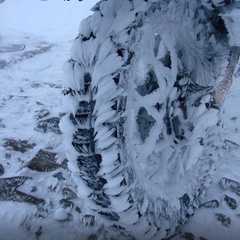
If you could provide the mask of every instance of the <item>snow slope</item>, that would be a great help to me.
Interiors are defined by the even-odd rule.
[[[80,20],[91,14],[90,8],[95,4],[97,0],[90,0],[82,2],[72,0],[68,2],[53,0],[49,1],[29,0],[20,1],[16,0],[9,0],[0,5],[0,49],[5,49],[13,44],[25,45],[25,49],[21,51],[9,52],[0,52],[0,60],[7,62],[7,66],[0,69],[0,163],[4,169],[4,173],[0,178],[6,178],[16,176],[27,176],[33,179],[17,189],[32,195],[31,188],[37,187],[36,197],[47,199],[48,205],[52,202],[57,205],[52,211],[48,220],[43,217],[33,223],[32,216],[43,215],[47,212],[35,206],[25,203],[9,202],[0,200],[0,240],[27,239],[35,239],[39,233],[43,230],[42,239],[74,239],[85,235],[79,223],[66,227],[66,222],[59,221],[61,209],[58,202],[61,198],[61,192],[63,185],[74,189],[70,181],[58,180],[52,176],[60,170],[48,173],[41,173],[29,170],[26,165],[36,154],[41,148],[57,153],[57,162],[61,163],[65,157],[61,135],[51,132],[43,133],[35,130],[39,111],[44,110],[51,112],[47,117],[58,117],[62,110],[61,103],[62,89],[61,85],[64,75],[62,68],[69,55],[72,41],[77,35]],[[4,147],[5,139],[26,140],[37,145],[34,148],[23,153]],[[70,178],[66,170],[62,169],[60,171],[65,179]],[[42,48],[47,47],[46,52],[34,54]],[[32,222],[31,231],[28,231],[30,222]]]
[[[77,34],[80,21],[91,13],[88,9],[95,4],[96,0],[71,1],[55,0],[42,1],[36,0],[6,0],[0,7],[0,48],[15,44],[26,44],[24,51],[31,51],[46,46],[50,46],[49,50],[43,53],[35,55],[31,58],[22,56],[22,51],[7,53],[0,52],[0,60],[7,60],[10,64],[0,70],[0,163],[4,168],[5,172],[0,178],[5,178],[15,176],[24,176],[33,177],[32,181],[27,182],[20,190],[30,193],[31,187],[38,186],[37,197],[47,199],[48,205],[55,204],[48,214],[34,205],[5,201],[0,201],[0,240],[31,239],[48,239],[84,239],[97,229],[90,227],[82,227],[82,214],[80,218],[74,211],[72,221],[67,222],[61,221],[68,217],[67,212],[57,205],[61,197],[62,186],[75,187],[66,170],[61,171],[66,180],[58,181],[53,176],[58,170],[50,174],[31,171],[24,166],[33,158],[40,149],[49,149],[57,154],[57,162],[61,163],[65,157],[62,141],[62,136],[52,132],[44,133],[34,130],[37,121],[36,116],[43,109],[50,111],[49,117],[58,116],[63,110],[61,106],[61,84],[65,76],[62,69],[62,65],[68,57],[72,41]],[[217,184],[222,177],[230,178],[240,182],[240,151],[239,144],[240,114],[237,107],[240,100],[240,77],[236,74],[221,111],[222,121],[221,143],[224,148],[220,148],[223,164],[215,171],[215,181],[206,196],[202,199],[202,203],[215,199],[220,202],[220,206],[216,208],[200,208],[182,231],[192,233],[198,237],[202,236],[210,240],[223,239],[238,240],[240,235],[240,198],[236,193],[221,189]],[[34,148],[23,153],[11,150],[3,146],[6,138],[18,139],[24,139],[36,144]],[[226,194],[237,200],[238,207],[231,210],[222,199]],[[227,227],[215,218],[218,213],[224,214],[231,219],[231,224]],[[34,221],[34,216],[41,213],[47,216]],[[240,66],[240,61],[235,70],[236,73]],[[74,199],[76,205],[81,203]],[[92,220],[84,219],[85,223]],[[180,235],[175,238],[180,240]],[[16,63],[12,59],[17,59]]]

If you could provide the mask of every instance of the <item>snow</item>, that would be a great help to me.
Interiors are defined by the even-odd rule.
[[[0,178],[25,175],[34,179],[18,189],[31,194],[30,188],[36,185],[38,189],[36,196],[46,199],[48,205],[55,204],[48,215],[35,221],[34,217],[39,210],[35,205],[5,201],[0,201],[0,239],[7,240],[23,239],[28,240],[36,238],[36,233],[41,225],[44,231],[40,239],[79,239],[79,235],[84,239],[96,230],[80,223],[85,221],[82,214],[74,215],[74,221],[64,222],[69,217],[67,209],[59,207],[61,183],[73,188],[77,188],[81,195],[88,197],[92,190],[86,187],[85,183],[79,180],[77,165],[71,161],[69,167],[73,173],[72,177],[79,186],[74,185],[67,172],[62,173],[66,178],[62,183],[52,175],[57,172],[40,174],[25,168],[26,164],[35,156],[39,149],[48,149],[58,153],[57,158],[58,163],[63,162],[65,155],[63,141],[67,143],[71,142],[71,135],[76,130],[61,120],[61,127],[69,137],[63,140],[62,135],[57,135],[53,133],[41,133],[34,130],[36,119],[36,114],[43,109],[51,111],[49,116],[58,116],[63,110],[61,99],[62,82],[66,77],[62,69],[63,64],[69,57],[73,40],[77,35],[80,20],[92,13],[88,10],[96,3],[96,0],[70,1],[50,0],[46,1],[30,0],[8,0],[0,2],[0,35],[0,47],[4,47],[10,44],[26,44],[25,50],[35,49],[39,46],[50,44],[51,48],[46,52],[29,58],[21,59],[21,52],[1,53],[0,59],[10,60],[17,57],[18,61],[0,70],[0,162],[6,171]],[[208,126],[212,128],[218,124],[222,125],[219,139],[213,140],[221,144],[217,150],[219,166],[213,172],[213,181],[202,202],[217,198],[222,202],[221,206],[216,209],[198,209],[181,231],[186,232],[192,232],[196,236],[202,236],[209,240],[222,239],[238,240],[240,235],[239,224],[239,206],[234,210],[230,209],[222,200],[223,195],[227,194],[237,200],[238,206],[240,202],[239,196],[229,191],[225,192],[216,185],[222,177],[227,177],[240,182],[240,153],[239,144],[240,114],[237,107],[239,103],[240,76],[236,74],[220,113],[221,122],[217,123],[217,111],[211,110],[208,116],[208,122],[204,117],[204,108],[194,112],[193,118],[198,120],[198,133],[189,137],[192,141],[192,148],[184,154],[193,160],[184,163],[185,169],[178,168],[179,174],[189,169],[196,164],[196,158],[203,149],[198,144],[201,130]],[[106,25],[98,44],[93,44],[92,55],[87,55],[88,51],[82,53],[81,61],[86,62],[90,73],[96,52],[101,61],[97,62],[97,67],[93,72],[93,84],[101,87],[96,97],[106,101],[108,96],[116,96],[123,92],[110,82],[107,75],[112,73],[122,65],[122,59],[112,52],[113,47],[109,38],[101,45],[106,33],[113,31],[117,34],[122,33],[121,45],[126,43],[126,36],[123,29],[130,24],[135,15],[134,11],[126,17],[125,13],[130,5],[130,1],[118,11],[116,19],[110,15],[106,22],[112,19],[116,22],[124,18],[115,30],[110,25]],[[126,189],[119,184],[126,177],[120,174],[112,177],[111,173],[115,170],[118,174],[120,170],[115,168],[118,157],[116,148],[112,145],[110,149],[103,150],[100,174],[105,175],[110,178],[106,186],[106,191],[111,197],[115,210],[122,211],[130,207],[127,194],[120,199],[114,197]],[[152,186],[152,181],[145,181],[141,169],[136,174],[145,188],[156,192],[173,201],[172,206],[177,205],[174,194],[180,197],[189,181],[195,181],[191,176],[175,187],[159,190],[159,186]],[[163,160],[160,165],[154,165],[154,160],[158,155],[151,159],[152,169],[147,174],[158,172],[152,176],[153,181],[169,178],[169,174],[163,169],[169,166],[166,160],[174,151],[168,142],[160,142],[157,146],[162,153]],[[123,223],[136,224],[128,227],[130,232],[140,229],[143,233],[148,230],[149,238],[153,236],[157,230],[154,225],[149,229],[145,218],[139,221],[138,213],[133,208],[132,212],[122,212],[120,216]],[[154,69],[161,80],[170,75],[176,76],[177,56],[166,38],[165,43],[158,47],[158,58],[164,57],[169,47],[175,68],[172,72],[162,65],[154,63]],[[36,147],[23,154],[3,147],[5,138],[24,139],[36,143]],[[230,43],[235,46],[239,46],[239,9],[225,14],[224,19],[234,32],[230,34]],[[154,93],[145,103],[137,103],[131,107],[143,104],[148,110],[150,115],[158,116],[155,109],[148,107],[156,100],[162,102],[168,94],[170,99],[174,99],[176,92],[174,88],[171,93],[166,93],[167,86],[161,83],[162,91]],[[151,131],[153,138],[141,145],[138,138],[135,142],[136,146],[129,146],[139,151],[131,154],[146,156],[155,147],[154,143],[158,135],[154,126]],[[137,83],[141,85],[148,73],[147,55],[136,63]],[[114,117],[114,111],[110,111],[111,105],[104,104],[94,111],[102,114],[95,125],[101,125],[105,120]],[[96,139],[108,139],[109,141],[103,141],[97,146],[103,149],[114,143],[114,138],[108,138],[113,132],[102,128],[97,132]],[[217,221],[215,215],[220,212],[231,218],[231,223],[229,227],[223,226],[221,222]],[[150,204],[148,198],[144,198],[140,210],[144,213]],[[129,123],[129,138],[136,132],[137,126]],[[67,104],[71,104],[73,114],[77,108],[77,101],[66,100]],[[70,87],[82,89],[77,79],[73,82],[69,82]],[[69,144],[68,150],[74,160],[77,154]],[[83,21],[81,28],[86,35],[89,28]],[[79,67],[75,69],[76,77],[85,72]],[[139,162],[137,168],[145,169],[146,163]],[[146,2],[142,0],[139,9],[146,9]],[[97,29],[99,24],[92,20],[92,29]],[[107,14],[108,8],[102,4],[101,11]],[[129,122],[134,122],[136,112],[131,109],[133,118]],[[95,39],[88,43],[83,47],[90,48]],[[88,208],[81,210],[93,214]],[[172,112],[177,117],[180,112]],[[33,228],[31,233],[26,229]],[[72,200],[77,204],[81,204],[76,200]],[[184,156],[178,156],[179,161]],[[214,1],[215,5],[221,1]],[[144,41],[148,43],[146,35]],[[65,115],[66,122],[69,115]],[[89,201],[85,206],[91,205]],[[77,50],[73,46],[72,51]],[[69,110],[71,106],[65,106]],[[239,61],[236,72],[240,65]],[[140,97],[136,100],[142,101]]]
[[[66,220],[68,217],[68,215],[65,209],[64,208],[60,208],[56,210],[54,214],[54,218],[57,220],[61,221],[62,220]]]

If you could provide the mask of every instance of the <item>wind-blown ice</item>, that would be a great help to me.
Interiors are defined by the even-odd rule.
[[[200,1],[182,1],[178,3],[171,1],[110,0],[101,2],[94,7],[95,14],[81,23],[80,32],[73,45],[71,57],[66,64],[68,78],[64,85],[65,100],[70,106],[61,128],[67,139],[67,150],[71,166],[77,185],[81,186],[78,194],[110,233],[138,239],[163,239],[169,237],[193,214],[192,210],[197,207],[197,200],[202,189],[207,186],[206,182],[209,177],[217,157],[211,154],[216,145],[212,138],[218,134],[218,105],[215,100],[214,87],[218,82],[223,66],[227,68],[229,56],[229,47],[226,43],[227,33],[209,21],[217,13],[207,11]],[[202,1],[210,10],[223,5],[218,1],[214,1],[209,8],[210,1]],[[230,45],[234,42],[231,37],[239,31],[235,24],[234,33],[230,33]],[[231,11],[231,19],[235,16]]]

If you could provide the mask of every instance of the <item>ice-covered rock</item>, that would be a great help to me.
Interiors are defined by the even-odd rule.
[[[36,124],[36,127],[34,129],[36,130],[44,133],[49,132],[53,132],[58,134],[62,134],[61,133],[59,126],[60,118],[58,117],[52,117],[50,118],[38,121]]]
[[[194,213],[194,209],[198,207],[198,199],[211,182],[211,172],[218,160],[219,130],[219,105],[214,92],[214,87],[228,68],[230,77],[237,58],[231,58],[234,64],[229,64],[230,48],[226,43],[227,33],[224,29],[211,23],[220,10],[210,11],[203,7],[201,1],[158,1],[154,0],[144,1],[113,0],[99,2],[94,8],[95,13],[81,23],[78,37],[74,41],[69,60],[65,64],[66,78],[64,85],[64,104],[69,111],[62,119],[60,125],[63,133],[70,170],[78,188],[78,196],[83,199],[86,207],[95,213],[95,218],[102,222],[105,228],[138,239],[162,239],[170,237]],[[229,6],[228,2],[215,0],[211,1],[203,0],[211,10]],[[212,206],[217,207],[217,203],[213,202]]]

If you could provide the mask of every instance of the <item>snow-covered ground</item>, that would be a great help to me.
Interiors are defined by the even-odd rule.
[[[7,0],[0,5],[0,128],[0,163],[5,173],[0,178],[8,178],[16,176],[27,176],[33,178],[17,190],[33,195],[32,188],[36,189],[35,196],[47,200],[48,206],[52,203],[59,206],[53,208],[48,221],[43,217],[29,228],[33,216],[46,214],[47,209],[43,210],[38,206],[32,204],[3,201],[3,186],[0,181],[0,240],[35,239],[40,234],[43,239],[79,239],[83,234],[80,223],[70,224],[63,221],[68,213],[63,211],[59,202],[62,198],[62,189],[68,187],[74,189],[69,180],[60,180],[52,175],[59,172],[66,178],[70,178],[67,171],[62,168],[46,173],[41,173],[26,168],[26,164],[42,149],[50,152],[57,153],[56,159],[59,164],[64,160],[65,156],[62,141],[62,136],[53,132],[44,133],[34,130],[38,121],[58,116],[62,112],[61,105],[62,89],[61,84],[64,77],[63,67],[64,63],[68,58],[73,39],[77,36],[80,21],[91,14],[90,8],[98,1],[90,0],[81,2],[74,0],[69,1],[57,0],[44,1],[36,0]],[[4,146],[7,139],[16,140],[26,140],[31,144],[37,145],[25,151],[17,149],[13,150],[11,146]],[[46,117],[41,118],[41,114],[49,112]]]
[[[38,0],[7,0],[0,5],[0,158],[0,174],[2,165],[4,172],[0,178],[8,178],[16,176],[22,176],[29,177],[24,185],[19,187],[18,190],[46,201],[49,208],[43,209],[33,204],[4,201],[2,194],[3,185],[0,180],[0,240],[46,239],[83,239],[93,231],[90,226],[83,229],[82,216],[78,207],[79,199],[70,199],[74,205],[74,210],[62,207],[60,203],[64,188],[75,189],[74,183],[70,179],[67,169],[60,167],[48,172],[42,172],[34,171],[26,167],[35,155],[42,149],[56,154],[56,160],[59,165],[64,161],[65,157],[61,134],[50,131],[45,133],[34,130],[38,122],[52,117],[59,118],[63,110],[61,106],[61,83],[65,76],[62,67],[69,56],[72,40],[76,37],[80,21],[91,13],[89,9],[98,1],[94,0],[69,0],[71,1],[55,0],[42,1]],[[223,177],[240,182],[240,114],[238,107],[240,100],[240,75],[236,74],[221,111],[222,115],[220,141],[224,147],[218,149],[222,158],[221,163],[214,174],[215,183],[213,182],[206,196],[202,199],[202,203],[214,200],[218,200],[219,206],[213,209],[214,201],[209,208],[199,208],[182,231],[190,234],[185,234],[186,239],[193,239],[191,233],[195,235],[197,240],[200,236],[210,240],[240,240],[240,188],[239,192],[221,188],[218,184]],[[8,139],[15,140],[27,140],[29,145],[26,151],[13,150],[13,144],[5,144]],[[229,207],[226,200],[226,195],[237,202],[232,201],[233,208]],[[85,221],[92,225],[93,220],[90,215]],[[235,72],[240,68],[240,60],[236,67]],[[53,177],[60,172],[60,177]],[[174,239],[185,239],[178,236]],[[228,188],[229,184],[225,184],[224,188]]]

